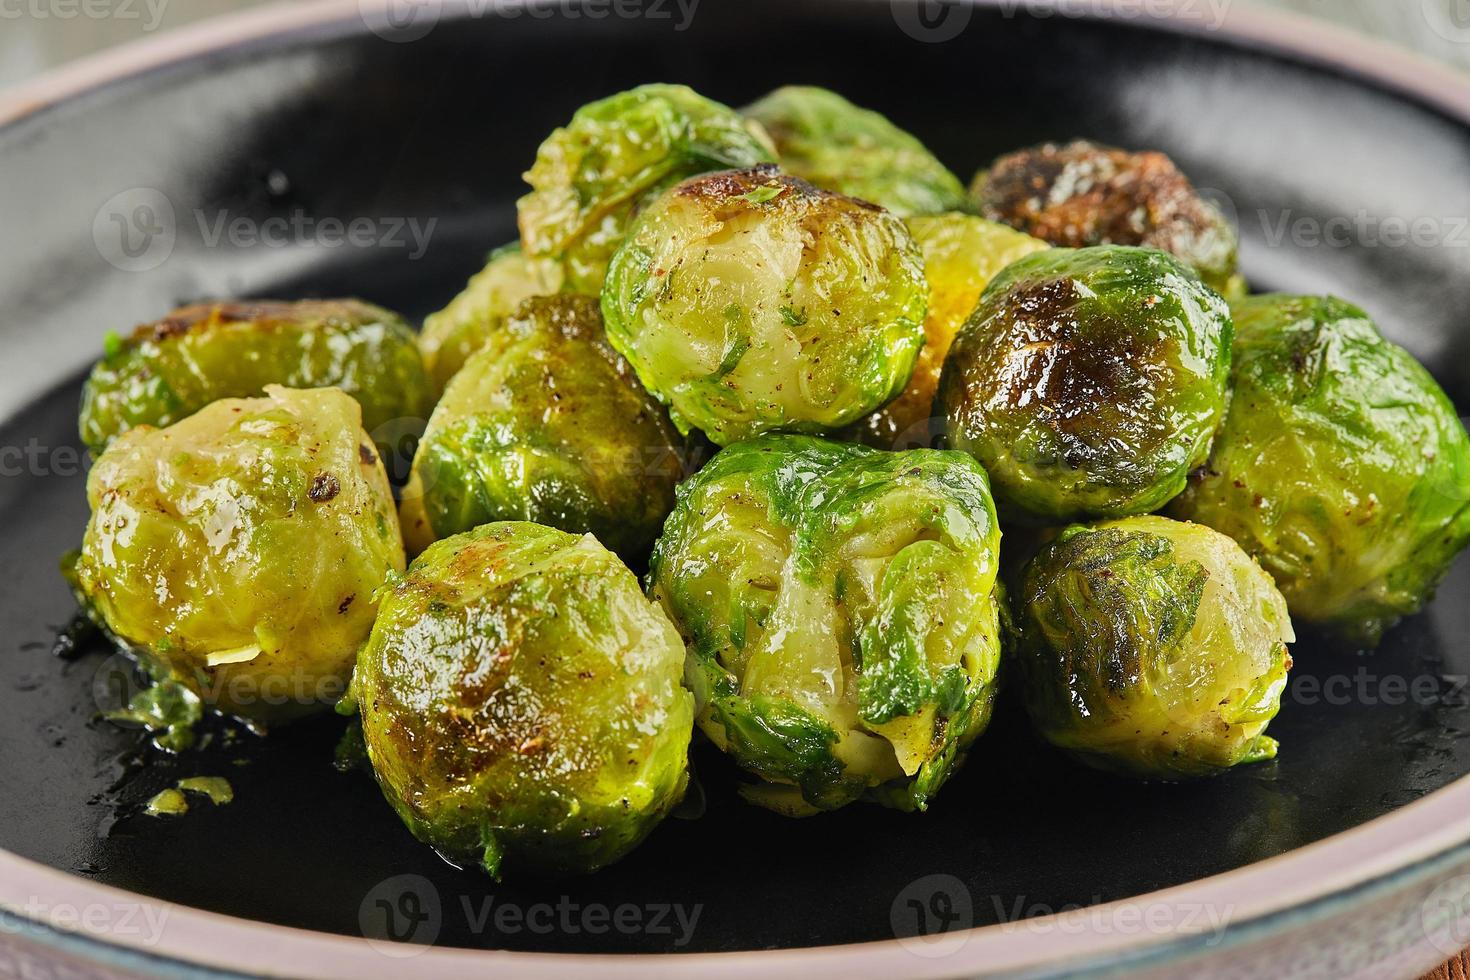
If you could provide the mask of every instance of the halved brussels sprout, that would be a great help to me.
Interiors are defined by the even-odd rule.
[[[517,203],[521,242],[530,257],[555,259],[563,265],[568,289],[596,294],[601,287],[609,260],[622,241],[634,216],[647,200],[683,178],[709,171],[775,162],[774,148],[759,126],[742,118],[736,111],[680,85],[649,84],[580,107],[566,127],[557,129],[541,144],[532,168],[523,176],[533,189]]]
[[[650,587],[690,644],[685,678],[696,696],[699,727],[740,765],[766,781],[747,794],[756,802],[792,816],[832,809],[863,798],[904,809],[923,809],[991,717],[999,655],[997,563],[1000,533],[983,470],[965,454],[925,449],[895,453],[803,436],[765,436],[726,448],[684,485],[651,562]]]
[[[263,722],[288,721],[331,704],[343,695],[357,650],[368,636],[376,612],[375,591],[405,563],[390,489],[382,466],[362,428],[359,404],[337,389],[294,390],[270,385],[264,398],[219,400],[164,430],[142,425],[116,438],[88,475],[88,499],[93,512],[72,574],[80,597],[106,629],[161,675],[168,675],[226,713]]]
[[[1263,732],[1278,710],[1291,662],[1287,644],[1295,640],[1286,604],[1269,577],[1229,538],[1202,525],[1146,516],[1066,529],[1028,564],[1015,601],[1015,651],[1029,714],[1042,736],[1090,766],[1135,776],[1172,779],[1214,774],[1237,764],[1274,758],[1278,744]]]
[[[426,369],[437,392],[442,392],[452,377],[470,356],[484,346],[489,337],[501,328],[522,301],[531,297],[557,293],[561,287],[561,268],[551,260],[529,258],[522,252],[519,243],[511,243],[492,252],[486,265],[446,307],[425,319],[419,342]]]
[[[906,219],[907,226],[922,250],[928,291],[928,312],[924,323],[925,339],[912,375],[903,393],[884,407],[854,424],[845,434],[881,449],[908,448],[932,445],[934,400],[942,366],[955,334],[974,309],[989,281],[1010,263],[1029,253],[1047,248],[1046,243],[994,222],[965,214],[953,213]]]
[[[601,300],[610,341],[628,358],[647,388],[671,407],[671,417],[682,432],[698,426],[717,444],[725,445],[768,431],[826,432],[853,421],[895,397],[908,380],[922,342],[927,293],[920,251],[900,219],[870,204],[828,192],[769,168],[701,175],[670,189],[648,207],[614,259]]]
[[[661,610],[644,597],[633,574],[595,540],[528,523],[492,523],[433,544],[383,598],[373,634],[359,656],[352,693],[359,708],[367,753],[386,797],[414,835],[454,861],[480,865],[498,879],[503,869],[584,873],[615,862],[638,844],[682,797],[687,781],[687,752],[692,730],[692,698],[679,684],[684,654],[678,635]]]
[[[1327,624],[1355,640],[1371,645],[1400,617],[1418,611],[1470,536],[1470,440],[1451,403],[1428,373],[1406,351],[1383,338],[1364,311],[1337,298],[1275,295],[1249,298],[1235,306],[1234,393],[1229,413],[1209,458],[1171,508],[1171,514],[1210,525],[1235,539],[1273,575],[1298,620]]]
[[[138,327],[129,339],[109,338],[108,348],[84,386],[80,417],[80,437],[93,453],[100,453],[115,436],[138,425],[169,426],[219,399],[257,397],[272,383],[294,388],[339,387],[362,405],[362,424],[371,434],[395,419],[427,417],[433,398],[412,328],[394,313],[356,300],[286,302],[274,301],[204,304],[180,308],[156,323]]]
[[[859,107],[831,90],[809,86],[786,86],[773,91],[744,110],[746,116],[759,122],[774,141],[782,169],[819,187],[877,204],[900,216],[927,215],[969,208],[964,185],[915,138],[879,113]]]
[[[1238,236],[1231,224],[1214,204],[1204,199],[1168,156],[1156,151],[1132,152],[1078,140],[1064,146],[1050,143],[1005,155],[975,177],[971,190],[981,214],[1064,248],[1111,244],[1148,247],[1170,252],[1195,269],[1211,287],[1230,297],[1246,294],[1245,281],[1236,273]]]
[[[1010,265],[993,280],[953,344],[944,367],[936,406],[944,417],[950,446],[974,453],[991,478],[1004,517],[1038,524],[1146,513],[1161,507],[1183,489],[1189,471],[1204,460],[1225,413],[1232,328],[1228,305],[1176,259],[1160,251],[1115,246],[1077,250],[1057,249],[1031,254]]]
[[[576,533],[589,532],[631,562],[644,560],[674,502],[674,486],[684,474],[685,447],[662,407],[642,389],[626,362],[607,345],[596,298],[570,295],[530,298],[452,380],[419,443],[400,511],[410,553],[421,550],[433,541],[495,520],[527,519]]]

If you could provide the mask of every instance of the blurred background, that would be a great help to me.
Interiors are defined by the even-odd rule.
[[[0,0],[0,86],[8,85],[93,52],[213,16],[282,0]],[[1470,71],[1470,0],[1227,0],[1233,4],[1279,7],[1330,21]]]

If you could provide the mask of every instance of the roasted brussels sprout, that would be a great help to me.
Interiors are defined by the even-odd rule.
[[[905,809],[923,809],[990,719],[999,657],[997,561],[1000,534],[984,471],[965,454],[924,449],[895,453],[799,435],[771,435],[725,448],[684,485],[652,559],[649,585],[690,644],[685,679],[696,695],[699,727],[740,765],[766,781],[747,794],[756,802],[792,816],[832,809],[862,798]]]
[[[1132,152],[1078,140],[1062,147],[1051,143],[1005,155],[976,176],[971,191],[983,216],[1012,226],[1058,246],[1073,247],[1114,244],[1155,248],[1172,253],[1195,269],[1211,287],[1229,296],[1244,295],[1245,283],[1236,272],[1238,238],[1234,228],[1217,207],[1203,198],[1165,153]]]
[[[418,445],[401,509],[404,534],[412,553],[434,541],[494,520],[531,520],[576,533],[589,532],[630,561],[644,560],[674,502],[674,486],[683,475],[683,443],[660,405],[644,391],[624,360],[606,344],[597,299],[576,294],[528,299],[450,383]]]
[[[679,685],[684,647],[662,611],[644,597],[633,574],[589,535],[578,536],[531,523],[492,523],[433,544],[385,596],[370,639],[360,654],[352,692],[360,711],[367,753],[384,794],[414,835],[455,861],[478,864],[498,879],[503,869],[554,872],[589,872],[619,859],[640,842],[684,794],[693,710],[691,695]]]
[[[396,418],[426,418],[433,399],[412,329],[396,314],[356,300],[224,303],[182,307],[158,322],[138,327],[127,340],[110,337],[104,357],[94,368],[83,389],[79,434],[93,453],[100,453],[115,436],[138,425],[168,426],[221,398],[256,397],[271,383],[294,388],[339,387],[362,405],[362,425],[371,433]]]
[[[1171,508],[1173,515],[1207,524],[1235,539],[1273,575],[1297,620],[1327,624],[1354,640],[1374,645],[1385,628],[1421,607],[1470,536],[1470,440],[1452,405],[1431,377],[1407,352],[1383,338],[1365,312],[1337,298],[1274,295],[1249,298],[1235,306],[1234,395],[1226,421],[1209,458]]]
[[[933,403],[942,365],[958,328],[966,321],[991,278],[1016,259],[1047,247],[1045,243],[997,223],[963,213],[908,218],[906,224],[922,251],[928,290],[928,312],[924,322],[925,338],[912,375],[903,393],[878,411],[856,422],[843,434],[879,448],[909,448],[932,445]]]
[[[88,498],[93,511],[72,574],[81,600],[112,635],[138,653],[156,675],[168,675],[227,713],[263,722],[289,721],[341,698],[355,655],[373,625],[376,590],[405,563],[390,489],[381,463],[362,428],[359,404],[337,389],[294,390],[270,385],[263,399],[222,399],[163,430],[141,425],[116,438],[89,473]]]
[[[1003,517],[1040,524],[1145,513],[1160,508],[1183,489],[1189,471],[1204,460],[1225,413],[1232,327],[1227,304],[1176,259],[1160,251],[1114,246],[1076,250],[1057,249],[1031,254],[1010,265],[993,280],[952,346],[942,373],[937,406],[944,417],[949,445],[974,453],[991,477]]]
[[[759,122],[774,141],[782,169],[819,187],[875,203],[900,216],[928,215],[970,207],[962,182],[942,164],[914,137],[877,112],[860,108],[831,90],[808,86],[785,86],[772,92],[744,110],[746,116]]]
[[[1028,564],[1015,601],[1015,655],[1030,716],[1043,736],[1090,766],[1136,776],[1172,779],[1213,774],[1238,764],[1275,758],[1277,743],[1263,733],[1277,711],[1291,662],[1287,644],[1295,640],[1285,601],[1264,572],[1230,538],[1201,525],[1148,516],[1067,528]]]
[[[426,369],[437,393],[442,392],[451,378],[471,355],[480,349],[494,332],[501,328],[522,301],[531,297],[558,293],[561,285],[561,268],[551,260],[528,258],[516,242],[492,251],[486,265],[446,307],[425,319],[419,342]]]
[[[895,397],[907,382],[922,341],[927,292],[920,251],[901,220],[872,205],[818,189],[769,167],[697,176],[669,190],[649,206],[614,259],[601,300],[610,341],[627,357],[648,389],[670,405],[672,418],[682,432],[696,426],[722,446],[768,431],[826,432],[853,421]]]
[[[636,212],[650,199],[677,181],[698,173],[775,162],[774,147],[758,125],[744,120],[735,110],[703,97],[684,86],[652,83],[582,106],[566,127],[555,130],[541,145],[532,168],[524,175],[533,190],[518,202],[518,220],[522,244],[530,257],[555,259],[563,264],[567,288],[595,294],[601,288],[608,261],[623,239]]]

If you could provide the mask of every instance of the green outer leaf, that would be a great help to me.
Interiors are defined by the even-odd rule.
[[[678,802],[687,783],[687,752],[692,726],[692,697],[680,686],[684,648],[663,613],[643,596],[632,573],[594,540],[526,522],[500,522],[436,542],[414,561],[403,581],[386,596],[371,637],[359,656],[354,686],[368,752],[384,795],[416,836],[454,859],[479,864],[495,877],[513,871],[582,873],[613,863],[637,845]]]
[[[1363,310],[1333,297],[1257,296],[1238,304],[1232,406],[1208,461],[1171,508],[1171,514],[1210,525],[1236,539],[1275,578],[1296,618],[1329,626],[1357,641],[1372,646],[1397,619],[1421,608],[1470,536],[1470,441],[1453,405],[1430,375],[1405,350],[1383,338]]]
[[[1183,490],[1189,471],[1203,462],[1226,412],[1232,323],[1226,303],[1177,260],[1160,251],[1114,246],[1036,252],[1013,263],[992,280],[952,346],[941,379],[935,407],[945,418],[949,446],[973,453],[991,476],[1003,517],[1038,524],[1146,513],[1158,509]]]
[[[580,107],[568,125],[553,132],[539,148],[535,162],[525,177],[533,190],[518,201],[518,225],[528,256],[558,260],[563,265],[568,288],[595,294],[600,288],[610,259],[640,208],[661,190],[686,177],[705,172],[774,162],[774,151],[763,131],[746,123],[735,110],[701,96],[685,86],[650,83]]]
[[[770,431],[830,432],[881,406],[904,390],[922,345],[927,295],[921,251],[900,219],[862,202],[825,192],[769,168],[708,174],[676,185],[648,204],[611,263],[601,297],[609,341],[628,359],[646,388],[668,406],[673,420],[683,433],[697,427],[723,446]],[[782,192],[767,202],[753,204],[749,195],[769,186]]]
[[[823,188],[875,203],[902,217],[967,210],[970,206],[964,185],[915,138],[878,113],[860,108],[832,91],[812,86],[786,86],[773,91],[743,111],[763,126],[775,143],[783,170]]]
[[[1212,774],[1265,755],[1264,729],[1278,709],[1290,662],[1286,645],[1293,637],[1284,601],[1264,572],[1228,538],[1203,526],[1139,516],[1093,526],[1071,526],[1043,547],[1026,567],[1015,599],[1014,658],[1021,668],[1026,706],[1041,735],[1090,765],[1135,776],[1173,779]]]
[[[364,428],[378,440],[381,454],[392,455],[381,429],[397,419],[425,420],[432,405],[432,394],[411,327],[394,313],[356,300],[287,302],[269,301],[184,307],[158,323],[140,326],[127,341],[106,343],[106,355],[93,369],[83,389],[79,428],[83,442],[98,455],[116,435],[141,425],[165,427],[222,398],[259,397],[269,383],[294,388],[339,387],[362,405]]]
[[[688,452],[660,405],[643,391],[625,362],[605,343],[597,302],[590,297],[565,295],[529,299],[450,382],[420,441],[402,504],[404,532],[411,550],[420,550],[432,541],[496,520],[529,520],[577,533],[588,532],[630,561],[642,563],[673,504],[675,482],[682,476]]]
[[[685,678],[696,696],[699,726],[743,767],[765,780],[796,787],[807,806],[828,810],[861,798],[910,809],[923,808],[989,719],[999,661],[997,567],[999,534],[984,472],[964,454],[931,450],[890,453],[811,437],[768,436],[727,447],[677,490],[678,502],[653,553],[648,585],[689,642]],[[827,644],[853,673],[853,683],[834,698],[815,693],[807,674],[813,644]],[[786,795],[757,793],[751,799],[788,813],[805,812]],[[913,757],[912,775],[905,776],[898,760]],[[888,761],[872,752],[887,743]]]

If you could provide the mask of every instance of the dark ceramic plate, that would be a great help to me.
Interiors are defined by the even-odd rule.
[[[491,247],[514,237],[514,201],[539,139],[587,100],[646,81],[679,81],[736,106],[784,82],[821,83],[892,116],[965,177],[1005,149],[1072,135],[1167,151],[1237,217],[1245,271],[1256,287],[1335,292],[1359,302],[1428,365],[1459,405],[1470,405],[1470,125],[1470,86],[1455,77],[1315,33],[1283,49],[1300,24],[1238,13],[1216,26],[1206,3],[1180,3],[1173,18],[1053,16],[1005,5],[930,9],[903,3],[758,1],[629,3],[529,9],[414,6],[396,33],[374,3],[334,3],[252,15],[55,79],[0,108],[0,574],[0,900],[20,915],[0,917],[0,957],[105,961],[115,969],[174,969],[175,960],[247,970],[373,975],[401,970],[383,936],[437,946],[410,970],[566,969],[562,960],[458,954],[443,947],[562,953],[717,953],[875,943],[880,945],[697,960],[715,971],[835,969],[859,974],[1138,966],[1195,973],[1238,968],[1314,923],[1338,922],[1315,967],[1345,957],[1343,970],[1415,970],[1454,948],[1454,914],[1470,825],[1463,786],[1406,808],[1470,772],[1470,564],[1460,562],[1427,612],[1400,625],[1372,655],[1304,635],[1291,688],[1274,726],[1281,758],[1194,786],[1137,786],[1079,770],[1036,743],[1006,710],[926,816],[862,807],[790,822],[737,801],[722,759],[696,753],[708,806],[700,818],[671,820],[623,864],[586,879],[500,885],[450,867],[409,837],[366,776],[332,769],[341,722],[329,718],[258,739],[221,729],[208,749],[139,765],[141,736],[94,719],[129,678],[101,644],[84,639],[70,660],[51,653],[74,608],[56,561],[78,542],[87,512],[75,424],[79,379],[105,334],[199,298],[359,295],[419,318],[448,300]],[[237,799],[170,821],[137,815],[138,804],[182,775],[226,775]],[[113,909],[105,945],[67,933],[62,901]],[[585,966],[638,973],[693,961],[596,958]],[[170,911],[168,928],[128,930],[117,908]],[[1173,917],[1128,929],[1117,914],[1167,909]],[[1100,904],[1071,930],[1051,913]]]

